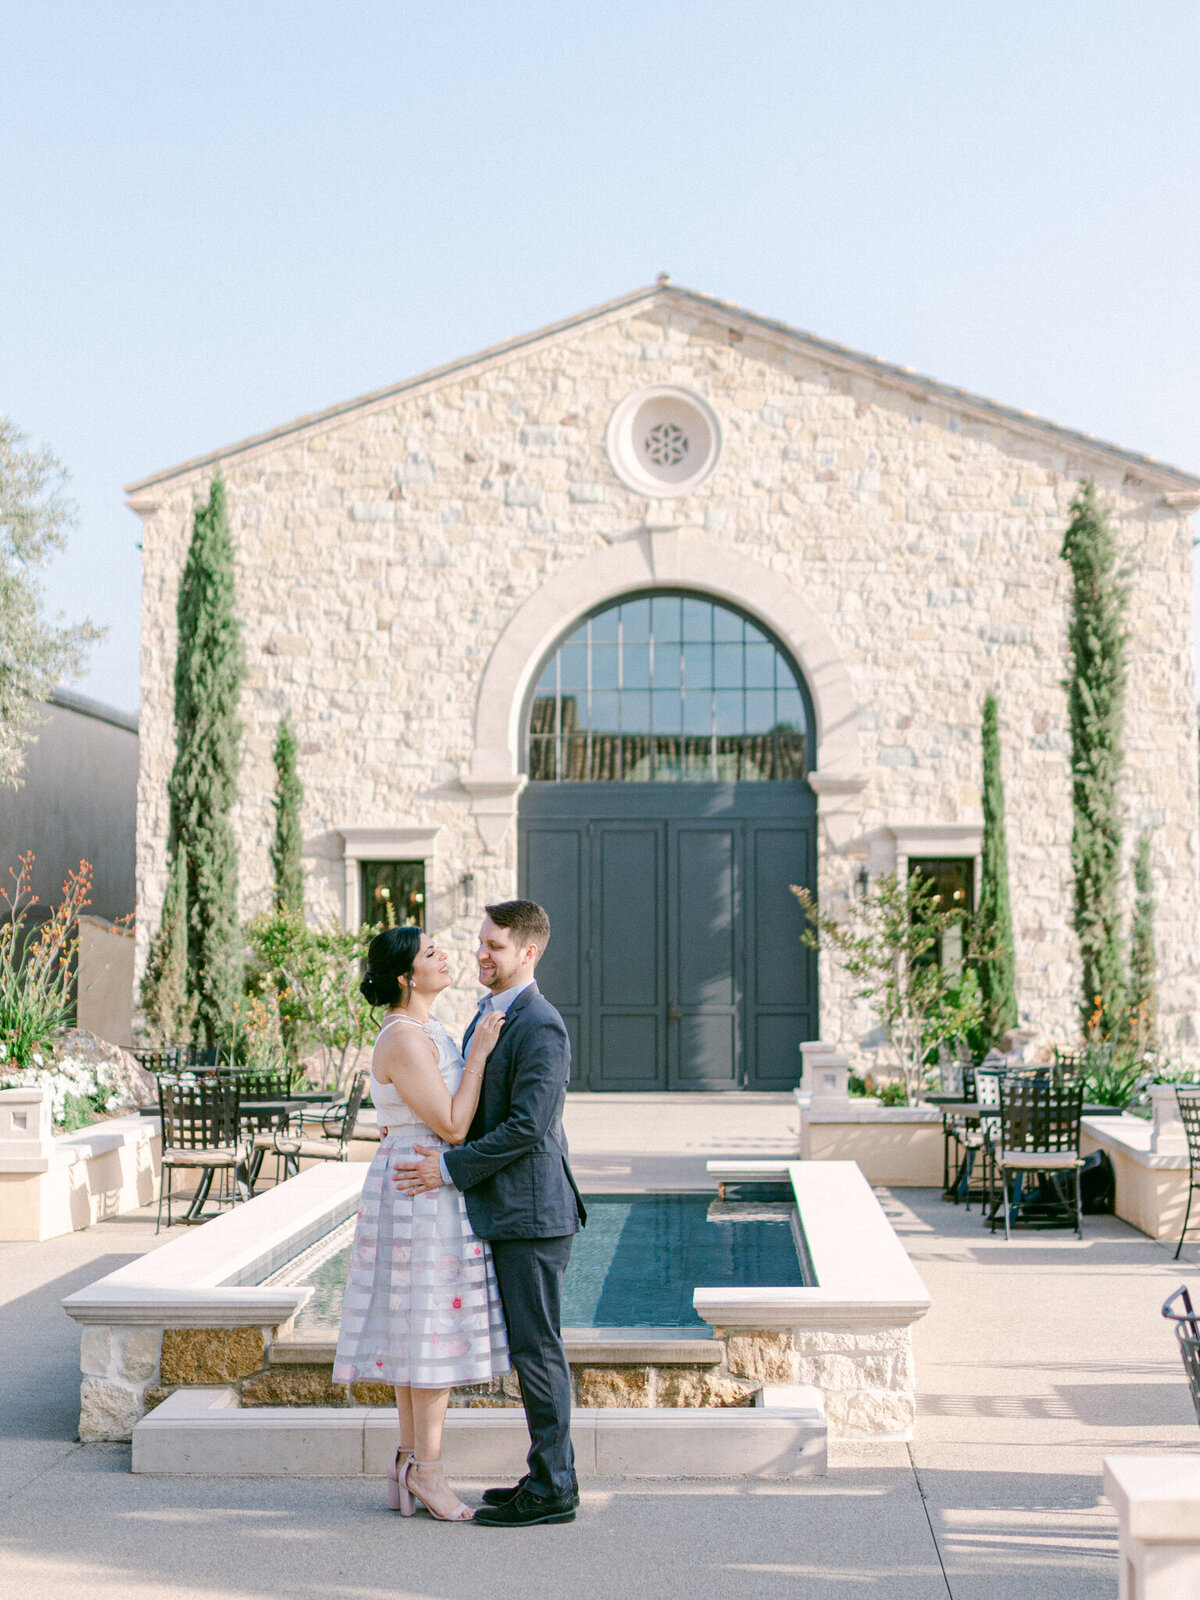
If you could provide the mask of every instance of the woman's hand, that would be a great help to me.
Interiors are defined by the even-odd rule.
[[[477,1024],[472,1037],[469,1053],[469,1060],[481,1066],[486,1062],[497,1042],[506,1017],[505,1012],[493,1010],[484,1014]]]

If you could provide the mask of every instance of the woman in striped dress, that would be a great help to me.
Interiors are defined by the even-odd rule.
[[[489,1246],[472,1232],[461,1192],[449,1184],[412,1196],[403,1195],[390,1179],[394,1160],[411,1155],[415,1144],[440,1150],[464,1141],[478,1102],[484,1067],[503,1025],[503,1012],[487,1013],[476,1027],[466,1063],[443,1026],[429,1015],[433,1000],[451,984],[447,956],[415,926],[387,929],[371,942],[362,992],[371,1004],[387,1006],[373,1054],[371,1091],[381,1127],[380,1147],[366,1175],[351,1256],[334,1368],[335,1382],[375,1381],[395,1385],[401,1441],[389,1474],[389,1504],[409,1515],[418,1501],[440,1520],[469,1520],[472,1514],[448,1486],[441,1463],[444,1419],[452,1386],[485,1382],[510,1368],[506,1332]]]

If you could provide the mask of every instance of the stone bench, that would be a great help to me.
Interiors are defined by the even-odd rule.
[[[1104,1492],[1117,1513],[1119,1524],[1119,1600],[1187,1600],[1200,1595],[1200,1456],[1174,1454],[1154,1456],[1113,1456],[1104,1458]]]
[[[31,1087],[0,1090],[0,1241],[41,1241],[91,1226],[97,1221],[151,1204],[158,1195],[161,1138],[157,1123],[137,1115],[109,1119],[69,1134],[53,1136],[51,1124],[51,1094],[47,1088]]]

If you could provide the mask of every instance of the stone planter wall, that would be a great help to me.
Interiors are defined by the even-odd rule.
[[[395,1400],[392,1385],[361,1381],[349,1386],[333,1382],[333,1342],[274,1339],[275,1329],[240,1326],[224,1328],[87,1328],[82,1339],[83,1386],[80,1437],[86,1441],[128,1439],[138,1419],[179,1388],[225,1386],[235,1390],[241,1407],[391,1406]],[[637,1362],[595,1357],[584,1347],[569,1345],[574,1405],[585,1408],[678,1408],[755,1406],[764,1381],[776,1374],[790,1383],[796,1367],[788,1355],[780,1358],[778,1334],[741,1331],[730,1340],[659,1341],[666,1359],[652,1360],[654,1341],[640,1341]],[[475,1409],[520,1407],[520,1387],[512,1372],[488,1384],[453,1390],[451,1405]]]
[[[900,1326],[881,1329],[839,1329],[834,1327],[778,1329],[713,1330],[726,1341],[728,1371],[758,1383],[811,1385],[822,1393],[831,1437],[849,1439],[908,1435],[915,1421],[915,1380],[910,1327]]]
[[[943,1118],[935,1106],[885,1107],[874,1101],[843,1097],[839,1105],[831,1097],[811,1098],[797,1091],[800,1110],[801,1160],[855,1161],[868,1183],[899,1187],[940,1187],[943,1179]]]

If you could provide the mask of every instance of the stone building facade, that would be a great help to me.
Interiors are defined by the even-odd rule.
[[[146,479],[128,491],[144,522],[143,656],[138,834],[139,971],[159,915],[165,882],[176,591],[196,506],[219,465],[229,486],[247,661],[239,833],[244,914],[269,900],[273,737],[285,711],[300,731],[309,904],[313,916],[364,917],[380,863],[407,863],[418,876],[388,880],[451,946],[458,983],[447,1017],[464,1014],[475,991],[470,956],[481,904],[539,882],[518,846],[529,793],[529,708],[558,643],[625,597],[693,595],[741,618],[795,667],[805,697],[808,777],[795,779],[811,805],[815,862],[776,860],[772,880],[815,873],[826,905],[854,894],[867,875],[941,857],[978,882],[981,699],[994,688],[1001,718],[1019,999],[1025,1026],[1068,1043],[1077,1035],[1077,953],[1071,927],[1070,802],[1064,668],[1069,575],[1059,553],[1070,502],[1082,481],[1094,477],[1130,569],[1128,717],[1124,799],[1128,838],[1152,828],[1163,1022],[1172,1047],[1196,1041],[1200,903],[1189,517],[1200,503],[1200,479],[663,282],[533,334]],[[796,1080],[789,1026],[849,1045],[870,1027],[823,958],[810,1012],[765,1032],[758,1086]],[[648,1002],[678,1020],[672,962],[690,937],[683,901]],[[759,964],[769,959],[772,926],[805,984],[784,890],[758,936]],[[649,829],[668,783],[609,783]],[[567,929],[582,966],[562,983],[595,984],[600,953]],[[722,990],[715,945],[693,975],[701,999]],[[753,972],[730,981],[734,1038]],[[577,1041],[587,1079],[592,1034]],[[678,864],[668,841],[664,885]],[[620,945],[619,917],[604,938]]]

